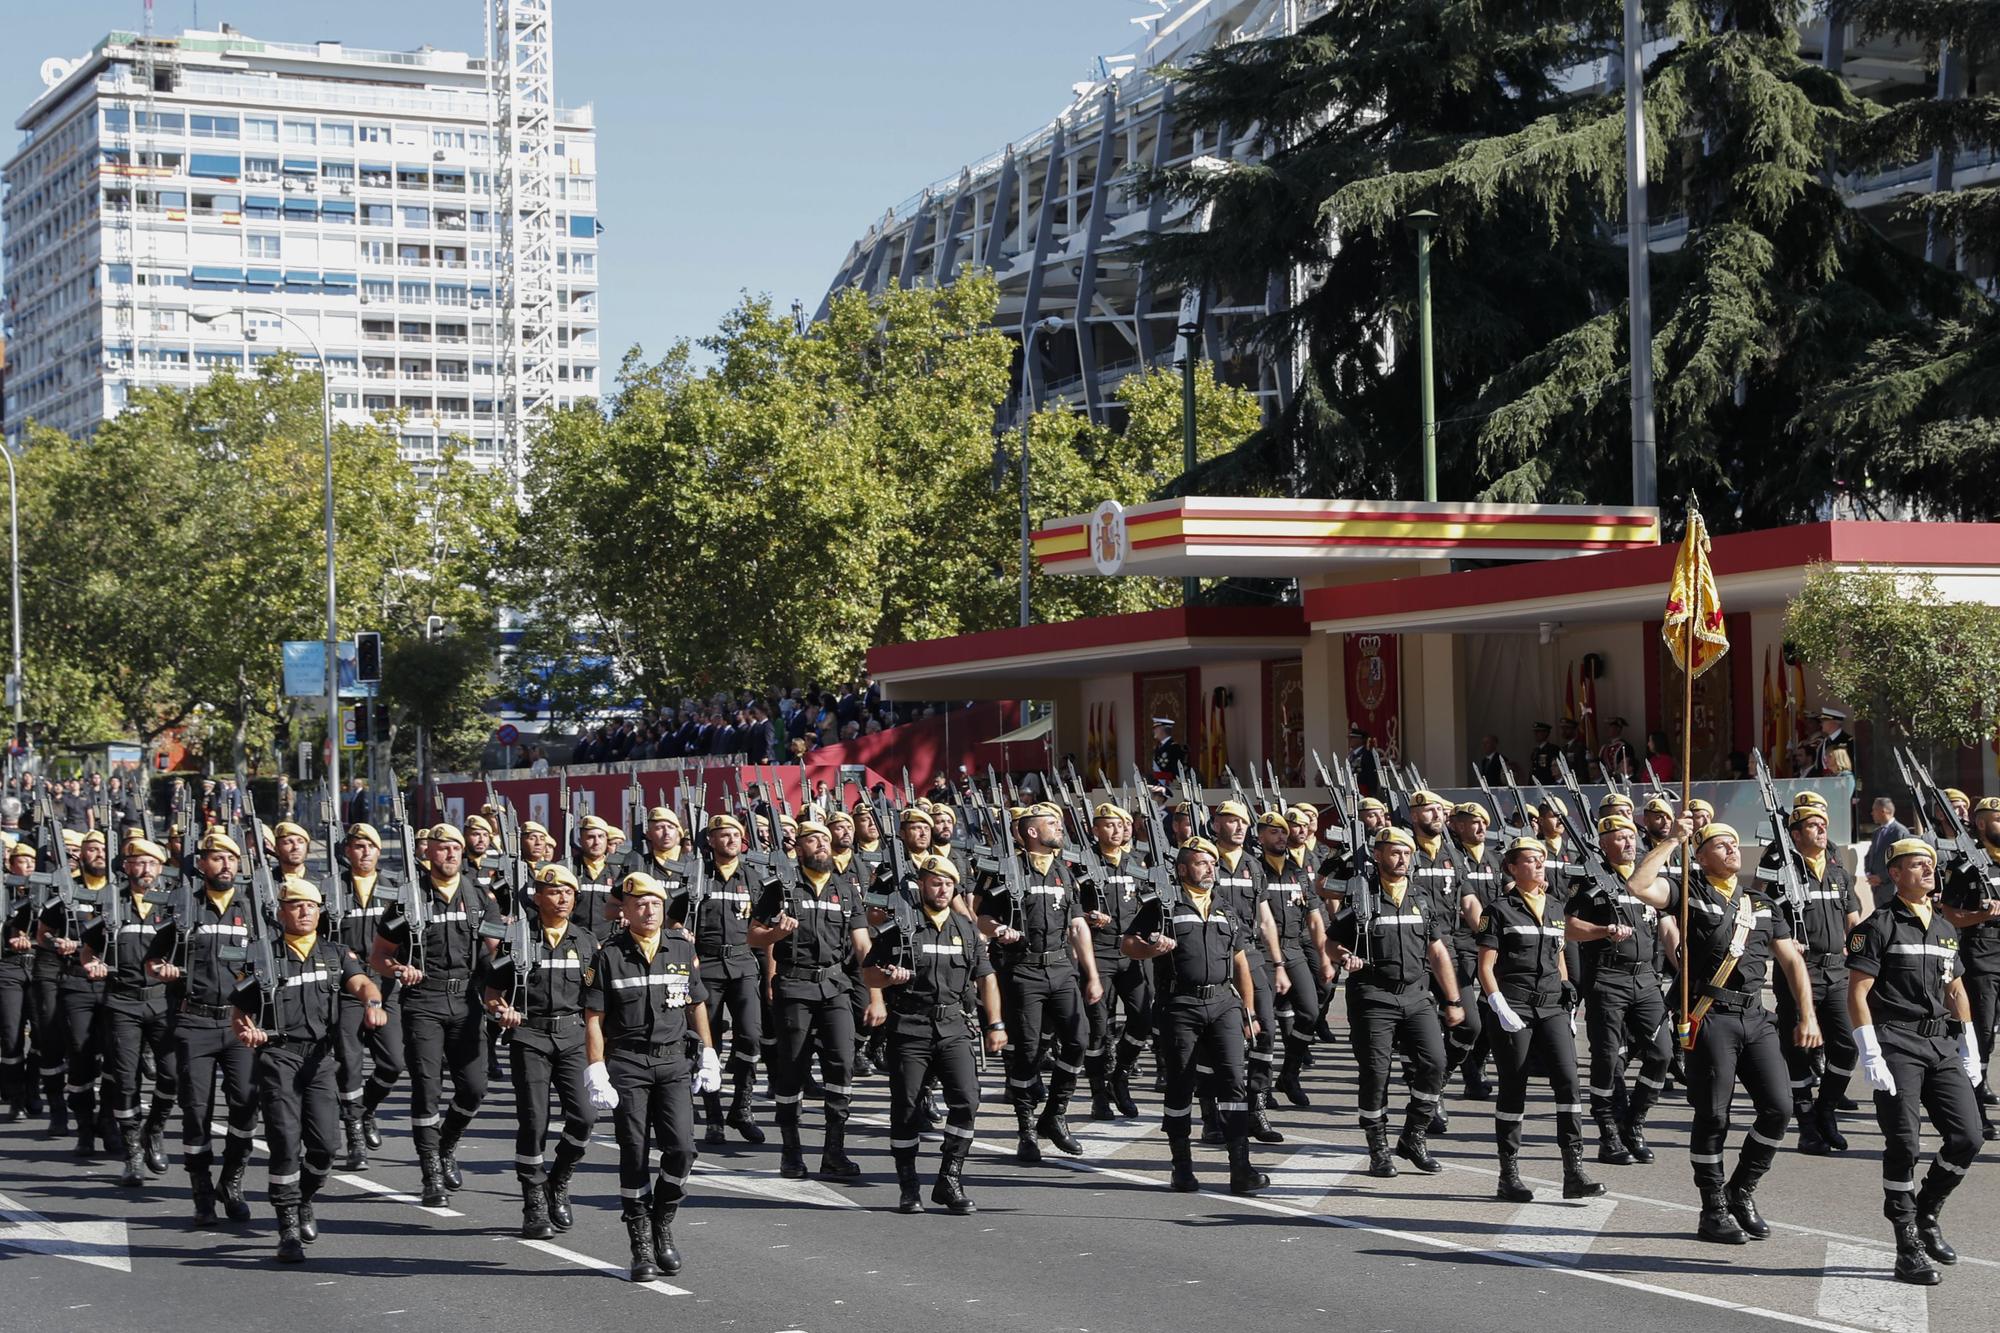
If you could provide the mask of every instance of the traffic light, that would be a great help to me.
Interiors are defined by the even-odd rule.
[[[358,632],[355,637],[356,659],[356,681],[363,683],[380,683],[382,675],[381,635],[377,632]]]
[[[390,713],[387,704],[380,698],[368,700],[368,725],[367,734],[372,742],[385,743],[390,740]]]

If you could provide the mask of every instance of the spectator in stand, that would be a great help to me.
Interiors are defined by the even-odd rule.
[[[1655,775],[1662,784],[1674,781],[1679,770],[1671,753],[1666,733],[1659,730],[1647,733],[1646,746],[1646,762],[1650,763]]]
[[[862,683],[864,694],[864,709],[871,714],[879,714],[882,704],[881,688],[870,672],[863,672]]]
[[[546,749],[539,745],[531,747],[530,752],[531,757],[530,770],[532,776],[540,777],[549,775],[550,767]]]
[[[787,755],[789,762],[802,762],[811,748],[805,736],[792,736],[788,742]]]
[[[1881,902],[1880,889],[1887,879],[1887,850],[1896,842],[1910,836],[1908,829],[1897,819],[1895,801],[1887,796],[1877,796],[1872,803],[1871,814],[1876,828],[1864,861],[1864,872],[1868,884],[1876,891],[1875,900]]]
[[[711,740],[709,754],[717,756],[727,755],[738,752],[737,742],[738,728],[730,713],[717,713],[716,724]]]
[[[850,681],[845,687],[837,706],[837,717],[842,725],[861,722],[865,703],[857,682]]]
[[[883,724],[879,718],[870,717],[867,722],[862,732],[863,735],[873,735],[880,734],[884,729]]]
[[[854,720],[841,724],[839,735],[840,741],[848,741],[857,738],[860,734],[860,724]]]
[[[373,822],[373,810],[365,778],[357,777],[351,779],[349,793],[344,814],[345,823],[349,826]]]
[[[766,763],[772,758],[775,736],[771,721],[765,708],[760,704],[751,707],[748,711],[748,723],[740,742],[748,763],[755,765]]]

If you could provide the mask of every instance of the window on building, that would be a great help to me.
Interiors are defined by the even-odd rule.
[[[275,143],[279,141],[278,122],[275,118],[244,117],[242,121],[243,138],[250,141]]]
[[[438,128],[432,129],[432,147],[437,148],[456,148],[463,149],[466,145],[466,135],[463,130]]]
[[[327,121],[321,125],[322,142],[328,145],[338,147],[352,147],[356,141],[354,124],[345,122]]]
[[[417,206],[405,206],[400,209],[402,226],[416,228],[427,228],[431,225],[430,220],[430,211],[427,207]]]
[[[278,157],[246,155],[242,162],[246,179],[267,181],[276,179],[279,175],[280,163]]]
[[[386,303],[393,300],[394,284],[388,279],[363,279],[361,286],[362,300],[367,303]]]
[[[389,204],[365,203],[361,205],[361,225],[372,227],[387,227],[394,224],[394,206]]]
[[[291,144],[315,144],[317,140],[316,122],[309,120],[299,120],[287,119],[284,123],[284,142]]]
[[[240,134],[240,122],[237,116],[202,113],[194,113],[190,119],[190,132],[193,137],[235,139]]]
[[[128,133],[131,126],[131,114],[128,108],[120,106],[107,106],[102,111],[102,126],[105,133]]]
[[[246,197],[243,214],[246,221],[277,221],[280,217],[280,199],[274,197],[253,196]]]
[[[245,253],[247,258],[275,260],[280,259],[281,247],[280,237],[275,234],[250,234],[245,237]]]
[[[403,281],[399,285],[398,291],[399,299],[406,304],[418,304],[427,303],[430,299],[430,284],[426,282]]]
[[[149,122],[146,112],[142,110],[135,113],[135,123],[141,131],[150,131],[157,134],[172,134],[179,135],[185,131],[185,117],[182,112],[156,111]]]
[[[383,124],[365,124],[358,125],[357,136],[360,142],[388,144],[392,141],[390,127]]]

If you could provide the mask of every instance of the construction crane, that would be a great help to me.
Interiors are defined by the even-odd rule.
[[[553,0],[485,0],[490,147],[494,155],[492,178],[497,191],[496,298],[502,321],[496,365],[499,403],[507,424],[506,465],[518,497],[521,491],[528,438],[536,421],[554,402],[557,389],[558,330],[555,105],[553,66]]]

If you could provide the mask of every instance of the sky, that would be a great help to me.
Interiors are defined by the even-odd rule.
[[[1142,34],[1130,18],[1157,10],[1138,0],[560,0],[555,9],[555,79],[561,105],[594,104],[598,139],[603,351],[607,374],[635,342],[655,359],[676,339],[702,337],[748,292],[815,308],[852,243],[892,205],[1049,122],[1069,101],[1071,84],[1093,76],[1096,56],[1123,50]],[[228,22],[247,36],[277,41],[338,40],[355,47],[484,50],[482,0],[232,0],[157,0],[154,22],[160,33]],[[107,31],[142,27],[144,0],[71,0],[54,6],[9,0],[0,5],[0,106],[8,109],[7,156],[19,139],[10,124],[38,93],[43,59],[84,55]]]

